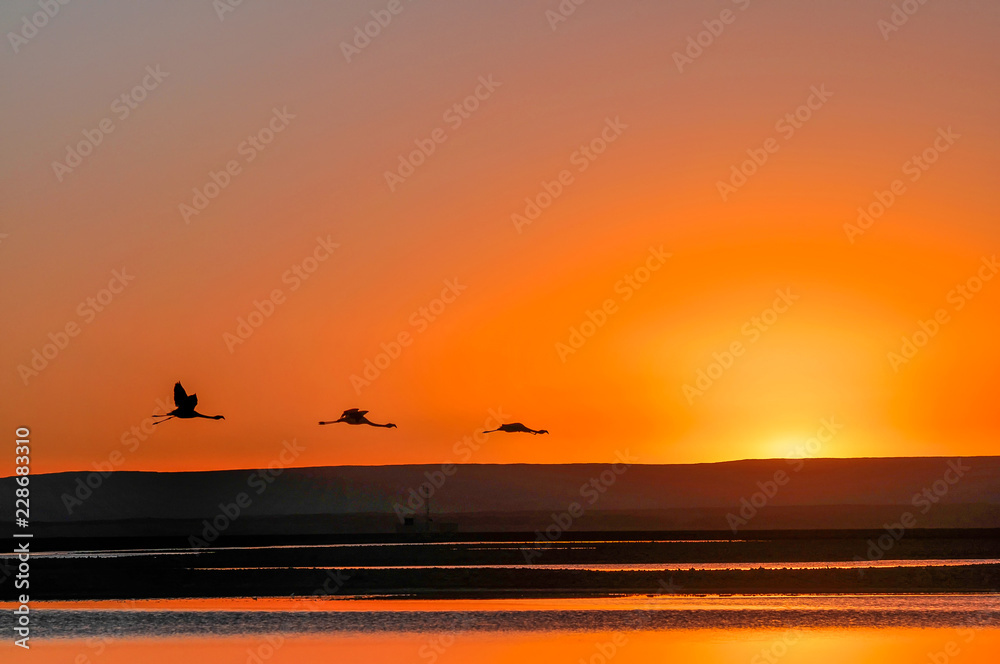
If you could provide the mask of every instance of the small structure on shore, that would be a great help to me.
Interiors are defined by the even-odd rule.
[[[425,509],[423,517],[415,515],[403,517],[403,522],[396,525],[396,531],[402,533],[425,533],[444,532],[451,533],[458,532],[458,522],[437,522],[431,517],[430,506],[430,497],[425,500]]]

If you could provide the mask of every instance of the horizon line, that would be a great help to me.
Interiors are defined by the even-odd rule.
[[[719,461],[676,463],[634,463],[630,466],[702,466],[752,462],[797,461],[851,461],[949,459],[1000,459],[1000,455],[954,455],[895,456],[833,457],[779,457],[735,459]],[[612,461],[562,462],[556,463],[512,462],[499,463],[435,461],[431,462],[387,464],[345,464],[298,466],[281,466],[281,471],[339,468],[391,468],[411,466],[418,467],[428,466],[439,467],[447,465],[460,466],[589,466],[611,465],[618,462]],[[196,469],[186,470],[159,470],[125,469],[102,470],[98,468],[32,473],[32,477],[77,473],[97,473],[101,474],[130,473],[143,473],[164,474],[257,471],[271,467],[266,465],[261,467]],[[16,478],[15,474],[10,476],[0,476],[0,480]]]

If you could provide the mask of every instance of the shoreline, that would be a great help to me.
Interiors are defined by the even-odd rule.
[[[774,540],[574,540],[525,547],[523,539],[488,545],[479,540],[433,542],[274,544],[268,541],[242,542],[243,547],[192,549],[174,547],[146,552],[134,547],[118,554],[81,541],[79,550],[69,555],[44,555],[45,547],[33,547],[30,600],[66,600],[321,596],[368,596],[427,599],[568,597],[606,597],[636,594],[684,593],[693,595],[967,593],[1000,591],[1000,538],[993,532],[926,533],[892,542],[886,550],[866,551],[873,541],[857,531],[846,533],[780,533]],[[6,583],[0,586],[0,601],[12,601],[25,591]],[[6,557],[0,567],[13,573],[14,562]],[[841,567],[820,566],[841,562]],[[955,563],[940,566],[931,561]]]

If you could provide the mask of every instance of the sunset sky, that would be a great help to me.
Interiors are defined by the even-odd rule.
[[[35,30],[25,26],[39,6],[26,0],[1,6],[3,101],[0,216],[1,420],[9,439],[18,425],[31,427],[34,473],[89,469],[119,450],[122,470],[185,470],[262,467],[276,459],[287,439],[305,447],[295,466],[458,461],[454,446],[500,413],[551,435],[495,434],[469,460],[477,463],[610,461],[625,448],[643,463],[689,463],[791,455],[832,420],[838,426],[815,457],[997,454],[1000,280],[997,175],[1000,164],[998,4],[987,0],[925,3],[895,29],[891,1],[714,0],[586,2],[564,18],[550,2],[261,2],[249,0],[220,16],[208,1],[69,3]],[[199,411],[226,420],[175,420],[147,429],[177,379],[199,396]],[[355,405],[399,429],[316,425]],[[279,297],[249,336],[237,343],[239,323],[277,290]],[[366,42],[357,37],[373,13],[388,23]],[[66,345],[35,366],[51,335]],[[386,367],[362,386],[367,361]],[[396,358],[378,358],[403,333]],[[156,431],[137,443],[130,429]],[[860,228],[858,207],[874,211]],[[909,353],[903,336],[922,346]]]

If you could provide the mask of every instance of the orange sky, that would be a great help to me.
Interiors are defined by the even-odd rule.
[[[483,426],[494,408],[551,436],[493,436],[471,462],[609,461],[626,447],[644,463],[696,462],[790,455],[831,418],[843,428],[813,451],[819,456],[995,455],[1000,419],[993,385],[1000,368],[996,331],[1000,280],[986,281],[971,298],[957,292],[1000,248],[995,188],[999,151],[996,32],[1000,8],[992,2],[928,3],[886,39],[878,26],[892,14],[892,2],[587,2],[553,29],[544,12],[558,2],[463,3],[408,3],[349,63],[340,45],[387,3],[244,3],[220,20],[209,3],[66,5],[28,40],[5,39],[0,269],[2,423],[32,427],[33,472],[87,469],[119,450],[121,470],[177,470],[264,466],[293,438],[306,448],[294,465],[414,463],[457,460],[453,445]],[[143,442],[125,437],[169,397],[175,379],[200,396],[199,410],[227,420],[170,421]],[[404,331],[411,341],[360,394],[350,380]],[[224,337],[277,288],[282,301],[242,345]],[[889,358],[941,308],[946,323],[905,365]],[[80,330],[36,376],[21,368],[69,323]],[[316,426],[355,405],[397,430]],[[680,72],[676,56],[727,8],[731,19]],[[897,180],[895,200],[861,235],[844,231]],[[228,185],[197,215],[181,210],[231,161]],[[610,315],[574,353],[559,348],[608,299]],[[385,178],[417,141],[435,150],[401,182]],[[25,0],[0,7],[2,33],[18,31],[37,6]],[[86,304],[122,269],[135,278],[99,313]],[[750,156],[768,159],[723,199],[718,183]],[[72,171],[56,166],[86,133],[103,137]],[[525,199],[559,187],[562,193],[528,224]],[[741,354],[721,373],[710,365],[737,341]],[[622,279],[648,263],[657,267],[637,290]],[[710,369],[718,376],[701,395],[684,390]],[[279,129],[261,150],[244,140],[267,127]],[[780,289],[798,298],[782,313],[769,312]],[[446,305],[432,302],[453,281],[465,288]],[[595,139],[602,153],[589,160],[578,151]],[[119,96],[145,83],[131,109]],[[477,92],[464,117],[449,109]],[[339,247],[316,253],[318,237]],[[293,269],[316,268],[302,281]]]

